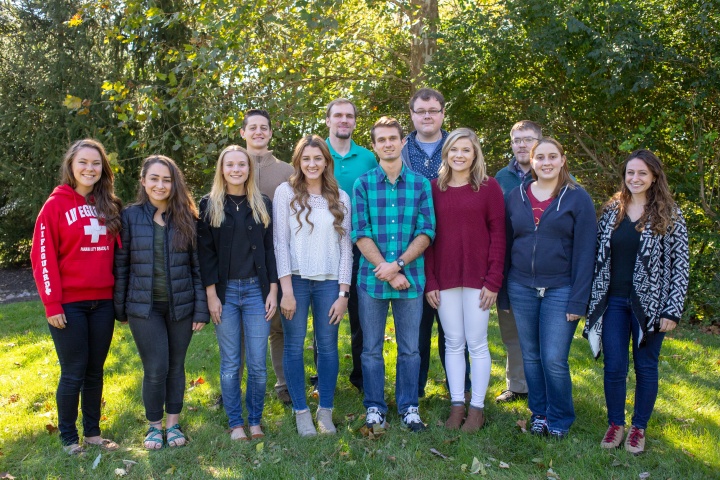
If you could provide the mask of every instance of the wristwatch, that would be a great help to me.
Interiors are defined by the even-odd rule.
[[[406,265],[405,261],[400,258],[399,257],[396,261],[396,262],[400,268],[402,270],[405,266]]]
[[[350,293],[345,291],[339,291],[338,297],[348,298],[350,297]]]

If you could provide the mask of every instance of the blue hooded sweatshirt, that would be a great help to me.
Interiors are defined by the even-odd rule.
[[[571,293],[566,313],[584,316],[587,312],[594,267],[597,229],[595,209],[592,200],[586,191],[579,186],[565,186],[545,210],[536,228],[531,204],[526,191],[530,184],[514,188],[506,197],[507,251],[509,255],[507,279],[528,287],[543,288],[571,286]],[[499,308],[507,307],[499,303]]]

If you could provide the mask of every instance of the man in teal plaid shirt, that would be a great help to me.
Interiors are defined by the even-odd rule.
[[[383,348],[388,307],[392,303],[397,345],[396,386],[396,402],[403,424],[412,431],[420,431],[425,429],[418,412],[418,378],[420,363],[418,348],[418,334],[423,308],[423,293],[425,282],[423,253],[434,237],[435,221],[430,184],[428,180],[404,166],[401,157],[403,132],[398,120],[383,116],[371,129],[372,146],[379,159],[379,166],[360,176],[354,184],[353,223],[352,239],[362,253],[358,276],[358,292],[363,340],[362,364],[364,393],[364,405],[367,409],[366,424],[368,428],[388,426],[385,420],[388,408],[384,398],[384,369]]]

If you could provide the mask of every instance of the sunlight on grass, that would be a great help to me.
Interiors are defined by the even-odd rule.
[[[409,434],[400,427],[394,399],[396,344],[391,316],[385,344],[386,384],[390,428],[378,441],[367,440],[356,431],[364,422],[362,398],[347,379],[351,367],[349,325],[345,320],[339,329],[340,369],[333,416],[339,432],[336,436],[299,440],[291,411],[274,397],[272,368],[268,358],[268,386],[263,420],[267,436],[263,442],[231,442],[224,410],[214,405],[220,393],[217,343],[211,325],[193,336],[186,363],[188,388],[181,422],[191,443],[186,448],[148,452],[141,447],[146,427],[141,398],[142,367],[128,327],[117,325],[106,367],[102,433],[122,444],[119,452],[104,453],[96,471],[91,464],[99,452],[93,448],[83,458],[70,458],[61,451],[57,433],[48,431],[58,424],[54,396],[60,368],[39,302],[0,305],[0,470],[25,478],[112,478],[124,459],[138,461],[128,478],[231,478],[367,478],[466,478],[474,456],[484,463],[489,479],[544,478],[550,465],[564,479],[638,478],[641,472],[650,472],[653,478],[702,479],[715,477],[720,466],[720,407],[717,393],[720,385],[720,340],[685,326],[666,340],[660,366],[660,391],[655,412],[648,427],[648,454],[636,458],[621,449],[613,452],[602,451],[598,445],[607,423],[604,404],[602,360],[594,361],[578,331],[570,354],[577,419],[568,440],[558,443],[521,433],[515,422],[530,417],[523,402],[497,406],[492,399],[504,388],[504,353],[494,315],[489,332],[493,362],[485,409],[489,424],[475,436],[451,432],[437,426],[445,420],[449,405],[435,340],[426,397],[420,401],[421,413],[430,430],[420,435]],[[628,380],[627,420],[631,417],[634,376],[631,369]],[[314,373],[311,349],[305,349],[306,374]],[[308,404],[313,413],[318,406],[308,387]],[[432,447],[449,458],[445,460],[429,452]],[[190,381],[201,378],[205,381],[190,388]],[[500,468],[500,462],[508,463],[509,468]]]

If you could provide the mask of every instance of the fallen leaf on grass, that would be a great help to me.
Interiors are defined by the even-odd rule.
[[[197,407],[189,406],[187,408],[188,411],[197,411],[198,409]]]
[[[5,479],[14,479],[16,478],[9,473],[7,472],[3,472],[1,473],[0,474],[0,478]]]
[[[98,455],[95,459],[92,465],[92,468],[93,470],[97,468],[101,460],[102,456],[103,455],[99,454]]]
[[[19,362],[14,362],[14,365],[19,366],[21,366],[21,363]]]
[[[527,428],[526,430],[527,424],[527,420],[517,420],[516,424],[520,429],[522,433],[527,433]]]
[[[351,354],[345,354],[344,357],[346,359],[351,358]]]
[[[436,426],[441,427],[445,426],[444,425],[444,422],[441,420],[437,420],[436,425]]]
[[[687,455],[694,458],[695,456],[695,455],[684,448],[682,448],[682,452]]]
[[[108,418],[106,415],[102,415],[100,419],[101,421],[105,421],[109,419]]]
[[[475,474],[486,475],[486,471],[484,465],[475,457],[473,457],[473,460],[471,468],[469,473],[471,474]]]
[[[396,457],[394,456],[388,456],[387,459],[392,462],[395,462],[396,461]]]
[[[434,455],[444,459],[448,459],[449,457],[443,454],[436,449],[431,447],[430,452]]]
[[[448,444],[453,443],[459,440],[461,438],[458,436],[443,441],[444,444]]]
[[[114,471],[115,475],[118,476],[123,477],[121,476],[126,476],[128,472],[124,469],[120,468],[116,468]]]
[[[50,423],[45,426],[45,427],[49,434],[53,434],[58,431],[58,427]]]
[[[359,430],[362,435],[371,439],[376,439],[385,434],[386,432],[384,428],[376,424],[377,425],[373,425],[372,429],[368,429],[367,425],[363,425]]]
[[[18,401],[20,397],[19,394],[12,394],[9,398],[9,403],[14,403]]]
[[[620,466],[629,467],[629,464],[627,463],[624,464],[617,459],[613,461],[612,466],[612,467],[616,467]]]
[[[264,442],[261,442],[256,445],[256,451],[258,452],[262,452],[264,448]]]
[[[560,476],[555,472],[554,472],[552,468],[549,468],[546,473],[546,478],[550,478],[559,480],[560,478]]]
[[[391,342],[393,341],[393,337],[389,336],[390,335],[385,335],[384,339],[386,343],[387,342]]]
[[[128,473],[132,469],[134,465],[137,465],[137,462],[130,460],[123,459],[123,464],[125,465],[125,469]]]
[[[642,479],[646,479],[650,477],[650,473],[648,472],[643,472],[639,474],[639,478]]]
[[[166,475],[172,475],[175,473],[176,467],[173,465],[171,465],[165,472]]]
[[[306,350],[312,350],[310,351],[314,350],[314,347],[312,345],[310,345],[306,347]]]
[[[345,418],[347,422],[351,422],[355,420],[356,415],[354,413],[350,413],[345,415]]]
[[[499,464],[499,468],[505,469],[509,469],[510,467],[508,463],[504,462],[501,461]]]
[[[196,380],[191,380],[190,385],[191,387],[195,387],[195,386],[204,384],[205,382],[205,380],[201,377],[200,377]]]

